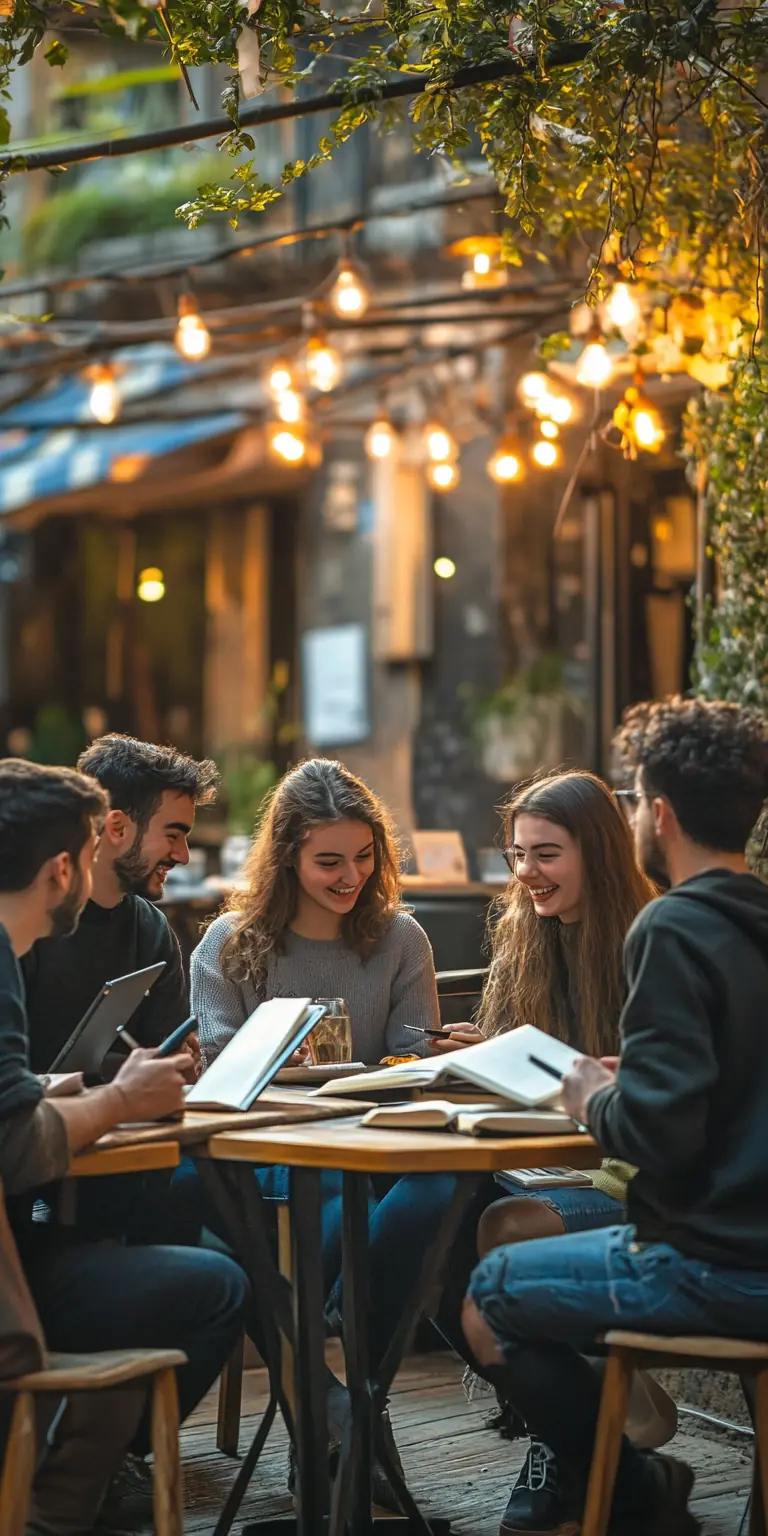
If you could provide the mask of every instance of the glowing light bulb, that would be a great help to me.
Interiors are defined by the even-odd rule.
[[[520,477],[523,469],[521,448],[516,435],[512,432],[506,432],[498,441],[494,451],[487,463],[486,468],[489,475],[496,483],[503,485],[510,484]]]
[[[369,305],[369,295],[357,269],[347,258],[339,264],[338,272],[329,296],[330,305],[340,319],[355,319],[361,317],[366,311]]]
[[[202,361],[209,353],[211,345],[210,332],[196,309],[194,300],[184,295],[179,302],[179,316],[175,336],[175,344],[180,354],[189,361]]]
[[[424,436],[425,446],[428,457],[434,464],[453,458],[457,451],[455,441],[450,433],[438,423],[429,423],[425,429]]]
[[[532,452],[535,461],[541,468],[550,468],[554,466],[558,458],[558,452],[555,446],[552,442],[545,440],[541,440],[534,445]]]
[[[606,314],[612,325],[621,330],[636,324],[640,317],[640,307],[631,289],[627,284],[621,282],[614,285],[606,305]]]
[[[481,276],[489,275],[491,268],[491,258],[489,253],[484,251],[475,252],[473,259],[473,270],[476,275]]]
[[[137,586],[137,596],[142,602],[153,603],[159,601],[165,596],[164,572],[159,568],[150,567],[142,570],[139,574]]]
[[[381,416],[372,423],[366,434],[364,442],[366,454],[373,460],[383,460],[389,457],[395,447],[396,435],[390,421],[385,416]]]
[[[578,382],[584,386],[599,390],[607,384],[613,374],[613,364],[606,348],[602,340],[593,339],[587,342],[581,355],[577,373]]]
[[[434,562],[433,567],[434,573],[440,578],[446,580],[453,578],[456,573],[456,566],[454,561],[448,557],[438,557]]]
[[[115,421],[119,413],[121,401],[113,370],[107,366],[96,367],[92,374],[92,385],[89,396],[89,408],[94,418],[103,425],[108,425]]]
[[[292,389],[288,389],[277,396],[275,408],[280,420],[288,425],[294,425],[301,421],[304,413],[304,403],[301,397]]]
[[[297,432],[288,427],[273,423],[269,435],[269,444],[270,450],[274,456],[290,464],[299,464],[304,458],[307,451],[307,446],[303,437]]]
[[[531,372],[523,376],[520,382],[520,391],[523,397],[528,403],[533,404],[549,392],[549,381],[547,375],[542,372]]]
[[[455,488],[460,482],[460,473],[458,467],[454,461],[442,461],[435,463],[430,463],[427,469],[427,479],[433,489],[440,492],[445,492]]]
[[[573,414],[573,406],[571,400],[565,396],[551,396],[549,415],[552,420],[560,426],[567,424],[570,420]]]
[[[556,439],[559,435],[559,428],[555,422],[548,419],[543,419],[540,424],[540,430],[544,438],[551,439]]]
[[[311,338],[306,347],[304,365],[307,379],[311,387],[323,393],[331,392],[341,380],[343,370],[340,354],[323,337],[317,336]]]
[[[267,388],[274,397],[278,397],[287,391],[293,389],[293,373],[289,364],[285,360],[277,359],[271,365],[266,378]]]
[[[664,439],[665,434],[659,422],[655,412],[649,409],[642,408],[633,412],[632,423],[637,443],[641,448],[652,450],[658,447]]]

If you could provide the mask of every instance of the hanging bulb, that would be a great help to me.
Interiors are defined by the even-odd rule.
[[[609,381],[613,372],[613,364],[604,343],[598,326],[590,332],[579,361],[577,379],[581,385],[598,390],[602,389]]]
[[[499,236],[486,234],[466,237],[452,243],[448,248],[448,256],[461,258],[466,264],[462,277],[462,288],[469,290],[504,287],[507,282],[507,267],[501,259],[502,241]]]
[[[163,571],[159,568],[150,567],[140,571],[136,590],[138,598],[144,602],[153,603],[161,600],[165,594],[165,581]]]
[[[266,385],[271,394],[276,398],[293,388],[294,381],[292,368],[285,359],[276,359],[271,364],[266,376]]]
[[[559,436],[559,428],[555,422],[548,419],[543,419],[540,424],[540,430],[543,437],[550,440],[555,439]]]
[[[566,396],[550,396],[548,416],[559,426],[563,426],[569,422],[573,414],[573,406],[571,400]]]
[[[535,444],[532,453],[535,462],[542,468],[552,468],[556,463],[558,459],[558,450],[552,442],[542,439]]]
[[[549,392],[549,380],[546,374],[542,372],[530,372],[523,376],[520,382],[520,392],[527,404],[533,405]]]
[[[270,453],[276,458],[290,464],[299,464],[307,455],[307,443],[302,433],[296,429],[274,421],[268,428],[268,444]]]
[[[436,558],[433,564],[434,573],[442,580],[450,580],[456,575],[456,563],[449,557],[441,556]]]
[[[491,258],[487,251],[479,251],[474,255],[473,262],[473,271],[476,276],[484,276],[488,275],[491,269]]]
[[[201,361],[208,355],[211,345],[210,333],[198,311],[194,299],[188,295],[182,295],[179,301],[178,322],[174,339],[178,351],[186,359],[192,361]]]
[[[640,318],[640,306],[630,286],[620,281],[614,285],[605,307],[605,313],[611,324],[620,330],[634,326]]]
[[[304,413],[304,402],[301,396],[294,390],[290,388],[277,395],[275,410],[280,420],[286,424],[295,425],[302,420]]]
[[[512,483],[520,479],[523,471],[523,463],[521,447],[516,434],[512,432],[505,432],[498,440],[493,453],[487,462],[486,468],[489,475],[497,484],[504,485]]]
[[[121,401],[113,369],[108,365],[99,365],[91,371],[90,376],[92,382],[89,397],[89,408],[94,418],[103,425],[108,425],[114,422],[119,414]]]
[[[652,453],[659,453],[666,436],[661,416],[651,401],[642,391],[642,374],[638,370],[633,385],[629,386],[613,413],[613,423],[622,435],[625,457],[636,458],[638,449]]]
[[[455,461],[446,460],[444,461],[430,463],[427,468],[427,479],[431,487],[438,492],[446,492],[456,488],[460,481],[460,471]]]
[[[365,450],[369,458],[380,461],[390,457],[396,445],[396,434],[391,422],[387,416],[383,413],[372,422],[365,436],[364,442]]]
[[[429,422],[424,430],[424,440],[425,450],[430,461],[437,463],[452,459],[457,455],[457,445],[449,431],[437,422]]]
[[[336,276],[329,295],[329,302],[335,314],[341,319],[353,320],[362,317],[368,308],[370,300],[369,295],[358,269],[349,258],[343,257],[339,263]]]
[[[343,370],[341,357],[337,350],[331,346],[323,335],[318,333],[310,338],[306,346],[304,357],[304,367],[307,380],[312,388],[324,393],[332,391],[340,382]]]

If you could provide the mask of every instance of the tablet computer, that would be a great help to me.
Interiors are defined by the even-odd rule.
[[[121,1027],[126,1025],[165,967],[165,962],[159,962],[146,968],[106,982],[49,1068],[50,1072],[98,1072]]]

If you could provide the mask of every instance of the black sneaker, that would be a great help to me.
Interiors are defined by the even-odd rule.
[[[153,1524],[153,1476],[151,1467],[142,1459],[133,1455],[127,1455],[117,1473],[109,1485],[96,1521],[95,1530],[101,1533],[124,1532],[131,1533]]]
[[[574,1518],[572,1502],[564,1496],[552,1451],[542,1441],[532,1440],[529,1451],[512,1492],[500,1526],[500,1536],[577,1536],[578,1520]]]

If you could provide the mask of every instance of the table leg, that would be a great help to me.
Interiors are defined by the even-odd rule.
[[[290,1179],[294,1331],[294,1388],[296,1403],[296,1426],[298,1517],[297,1536],[323,1536],[327,1529],[330,1498],[328,1458],[328,1435],[324,1346],[325,1340],[324,1307],[325,1302],[322,1267],[321,1188],[321,1170],[313,1168],[291,1168]]]

